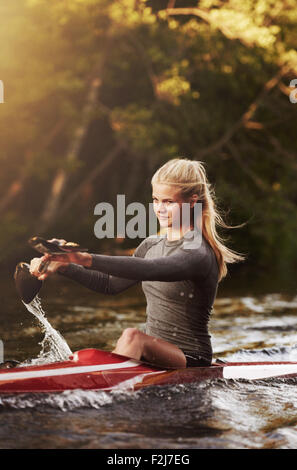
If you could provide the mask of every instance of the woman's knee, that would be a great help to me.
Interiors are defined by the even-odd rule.
[[[124,342],[128,344],[130,344],[134,342],[139,340],[141,333],[137,328],[126,328],[122,333],[122,334],[118,341]]]

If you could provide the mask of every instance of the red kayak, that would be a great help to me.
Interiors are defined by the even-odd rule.
[[[297,362],[268,362],[246,363],[214,363],[208,367],[202,367],[178,369],[162,369],[118,355],[108,352],[95,349],[85,349],[72,354],[67,361],[35,366],[18,367],[0,370],[0,393],[59,392],[76,389],[109,391],[128,387],[134,391],[147,386],[160,385],[181,384],[190,383],[219,378],[230,379],[241,379],[256,380],[275,377],[297,377]]]

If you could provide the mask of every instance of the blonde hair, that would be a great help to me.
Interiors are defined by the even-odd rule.
[[[166,163],[156,171],[151,180],[151,184],[166,184],[180,187],[180,193],[183,198],[189,198],[196,193],[199,197],[198,202],[202,202],[202,233],[205,238],[213,249],[216,256],[219,268],[219,282],[227,275],[227,263],[235,263],[245,259],[244,255],[234,251],[223,244],[224,238],[218,235],[217,230],[217,226],[229,229],[241,227],[245,224],[234,226],[230,226],[226,224],[216,207],[214,191],[209,183],[207,179],[206,172],[202,162],[183,158],[175,158]]]

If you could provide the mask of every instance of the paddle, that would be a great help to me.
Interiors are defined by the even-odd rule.
[[[24,303],[29,304],[33,300],[40,290],[44,282],[38,279],[30,273],[30,265],[24,262],[20,262],[16,267],[14,278],[17,290]],[[89,251],[85,248],[81,248],[78,244],[57,239],[47,240],[41,237],[31,237],[28,242],[30,245],[40,253],[44,254],[48,253],[53,254],[59,254],[73,252],[84,252]],[[46,261],[40,264],[39,271],[40,273],[45,272],[50,261]]]
[[[20,262],[16,267],[15,274],[14,272],[14,277],[16,288],[20,296],[24,303],[29,304],[33,300],[40,290],[43,284],[43,282],[39,280],[34,276],[30,272],[30,267],[28,263]]]
[[[49,240],[43,239],[45,238],[35,236],[31,238],[28,242],[34,249],[43,254],[60,254],[72,252],[87,252],[88,249],[80,247],[77,243],[71,242],[67,242],[64,240],[55,239]],[[45,272],[48,265],[51,261],[46,261],[41,263],[39,269],[39,273]]]

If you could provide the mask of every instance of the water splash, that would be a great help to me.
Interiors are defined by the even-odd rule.
[[[227,356],[223,359],[233,362],[256,362],[265,361],[269,362],[278,361],[282,361],[297,362],[297,344],[292,346],[276,346],[268,348],[258,349],[251,349],[253,350],[245,349],[240,349],[234,353]]]
[[[82,390],[78,389],[56,393],[36,393],[0,396],[0,409],[30,409],[41,408],[45,406],[51,408],[66,412],[78,409],[99,409],[113,403],[118,403],[138,399],[139,395],[137,392],[133,394],[128,390],[118,390],[107,392],[101,391]]]
[[[41,350],[37,358],[29,360],[30,365],[44,364],[52,362],[63,361],[68,359],[72,352],[68,345],[66,341],[58,331],[53,328],[46,318],[43,310],[41,304],[40,300],[37,295],[30,304],[24,304],[29,312],[33,314],[37,319],[41,327],[42,331],[45,335],[41,343]]]

